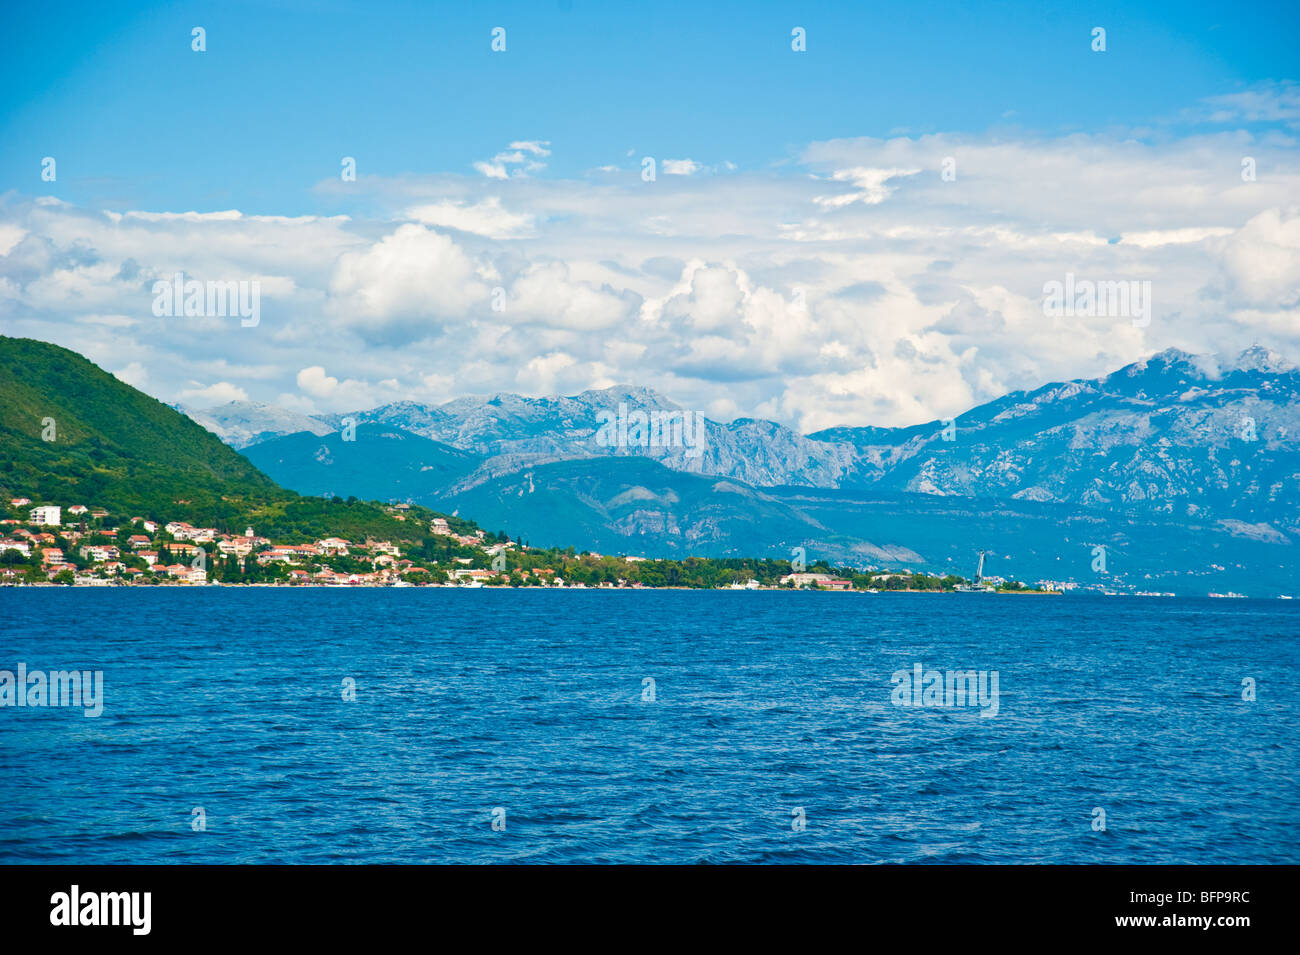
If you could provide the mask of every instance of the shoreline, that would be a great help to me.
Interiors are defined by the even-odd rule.
[[[890,594],[970,596],[974,593],[951,590],[842,590],[771,587],[746,588],[720,587],[655,587],[528,586],[492,585],[468,586],[448,584],[417,584],[395,585],[356,584],[208,583],[204,584],[172,583],[145,585],[105,581],[96,584],[14,583],[0,584],[0,589],[121,590],[175,590],[184,591],[222,589],[328,590],[352,590],[433,589],[463,591],[579,591],[583,592],[690,591],[717,593],[734,592],[855,594],[861,596],[877,596]],[[1115,597],[1181,599],[1225,599],[1216,594],[1130,593],[1081,590],[1067,595],[1092,598]],[[1065,591],[1004,590],[975,593],[1009,596],[1067,596]],[[1239,595],[1234,599],[1280,601],[1293,600],[1290,595],[1255,596]]]

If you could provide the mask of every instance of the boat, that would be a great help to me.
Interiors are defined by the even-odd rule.
[[[987,551],[982,550],[978,552],[979,557],[975,577],[972,584],[961,584],[954,587],[955,591],[966,593],[997,593],[996,588],[983,582],[983,567]]]

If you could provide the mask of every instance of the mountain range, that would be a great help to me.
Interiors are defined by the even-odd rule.
[[[649,390],[613,389],[553,400],[505,396],[433,406],[404,404],[305,422],[270,406],[217,409],[203,420],[231,428],[231,443],[306,424],[306,429],[261,440],[237,451],[184,415],[115,378],[75,353],[48,343],[0,337],[0,495],[108,506],[113,513],[196,520],[224,530],[248,525],[287,540],[342,536],[416,540],[439,512],[459,526],[469,519],[532,544],[647,557],[748,557],[972,574],[977,550],[987,551],[986,572],[1026,580],[1063,580],[1108,590],[1273,595],[1297,590],[1296,370],[1263,352],[1249,352],[1225,367],[1169,351],[1100,379],[1059,384],[1006,396],[955,419],[902,429],[839,429],[803,436],[772,422],[696,420]],[[691,441],[641,446],[637,412],[689,421]],[[407,500],[417,521],[402,521],[374,500]]]
[[[602,446],[596,439],[599,414],[623,406],[648,411],[681,411],[675,404],[647,389],[613,388],[560,399],[501,395],[482,400],[460,399],[438,406],[401,402],[343,415],[312,417],[239,401],[190,414],[234,447],[245,448],[292,433],[329,434],[349,419],[428,438],[477,458],[477,465],[461,479],[464,487],[546,463],[592,457],[646,457],[675,470],[737,480],[756,487],[799,486],[1035,500],[1128,510],[1177,517],[1264,521],[1290,533],[1300,532],[1300,518],[1294,505],[1300,497],[1300,371],[1258,347],[1221,366],[1181,352],[1167,351],[1102,378],[1046,385],[1031,392],[1015,392],[958,416],[949,428],[940,420],[905,428],[833,428],[805,436],[774,422],[743,418],[724,424],[705,419],[703,447]]]
[[[1227,362],[1169,350],[1100,378],[1058,383],[1004,396],[955,418],[904,428],[835,428],[804,436],[776,422],[750,419],[721,423],[701,418],[702,442],[641,446],[633,429],[624,441],[602,440],[601,429],[620,409],[694,417],[652,390],[620,387],[554,399],[504,395],[430,405],[408,402],[310,420],[311,427],[244,445],[249,459],[281,483],[297,490],[405,500],[472,516],[480,523],[543,544],[659,556],[786,556],[798,546],[828,557],[881,566],[897,564],[970,572],[974,549],[995,548],[1050,576],[1096,581],[1094,546],[1150,554],[1124,576],[1130,586],[1204,572],[1209,583],[1263,574],[1279,588],[1295,590],[1295,546],[1300,540],[1300,371],[1265,349],[1253,348]],[[203,420],[231,443],[303,424],[238,403],[204,411]]]

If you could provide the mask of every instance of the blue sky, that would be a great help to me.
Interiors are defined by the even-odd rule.
[[[1106,373],[1165,348],[1229,356],[1257,343],[1300,360],[1300,5],[1291,3],[1067,4],[592,4],[568,0],[527,4],[281,3],[10,5],[0,46],[0,332],[62,343],[160,399],[201,407],[247,398],[313,414],[494,393],[565,394],[617,385],[650,387],[717,420],[764,416],[810,432],[835,425],[909,425],[958,414],[1009,391]],[[156,313],[152,288],[180,271],[196,282],[242,282],[259,290],[259,321]],[[1063,315],[1045,307],[1048,288],[1081,282],[1149,283],[1143,314]],[[342,157],[356,157],[356,181],[340,178]],[[506,28],[506,52],[491,51],[491,30]],[[807,52],[791,50],[792,28],[805,28]],[[206,52],[191,51],[193,27],[206,29]],[[1106,29],[1106,52],[1092,50],[1093,28]],[[56,159],[56,179],[41,179],[43,157]],[[657,179],[642,178],[644,158],[655,159]]]
[[[808,142],[846,137],[1009,128],[1054,132],[1159,125],[1195,100],[1293,76],[1300,39],[1300,6],[1292,2],[1224,3],[780,4],[602,4],[560,1],[515,4],[264,2],[125,4],[102,2],[10,5],[0,52],[0,186],[38,192],[40,158],[59,158],[59,197],[81,204],[293,214],[327,211],[310,187],[335,173],[341,156],[356,156],[362,176],[463,172],[510,140],[546,140],[553,144],[549,175],[570,176],[623,159],[627,150],[763,169],[787,159]],[[507,52],[491,53],[489,30],[507,28]],[[207,53],[190,51],[191,27],[207,29]],[[807,29],[808,52],[791,52],[790,29]],[[1092,27],[1107,29],[1107,53],[1090,50]]]

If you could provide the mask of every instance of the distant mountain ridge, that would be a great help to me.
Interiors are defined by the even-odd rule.
[[[761,557],[972,573],[975,550],[990,550],[990,572],[1026,579],[1072,580],[1107,589],[1293,594],[1299,587],[1293,440],[1297,373],[1266,355],[1246,355],[1235,367],[1208,371],[1187,357],[1169,352],[1097,380],[1064,384],[1005,397],[959,418],[954,442],[933,428],[849,430],[832,442],[805,439],[879,468],[881,476],[855,487],[847,467],[840,486],[754,485],[733,477],[679,469],[641,454],[595,442],[585,416],[617,400],[660,401],[652,392],[607,391],[558,402],[532,399],[461,402],[437,410],[475,452],[375,420],[318,435],[307,430],[253,444],[241,455],[191,420],[64,348],[35,340],[0,338],[0,493],[43,501],[106,506],[113,514],[189,520],[228,530],[253,524],[261,533],[291,541],[341,534],[351,539],[419,540],[438,511],[487,522],[533,544],[651,557]],[[1136,467],[1149,481],[1204,482],[1203,496],[1241,496],[1233,516],[1221,517],[1211,506],[1142,512],[1019,493],[1059,477],[1066,489],[1078,486],[1073,467],[1103,490]],[[742,436],[754,429],[770,443],[753,452],[759,466],[780,465],[770,423],[744,421],[716,427]],[[563,452],[571,439],[583,443],[583,454],[488,475],[513,460]],[[353,497],[408,500],[411,519]],[[918,473],[955,493],[919,493],[910,485]],[[389,409],[394,418],[405,412],[437,417],[424,408]],[[1238,414],[1248,414],[1250,435],[1241,430]],[[976,466],[988,474],[969,484]]]
[[[681,410],[651,390],[612,388],[554,400],[501,396],[429,406],[405,402],[321,420],[335,426],[348,416],[361,422],[351,434],[296,434],[251,445],[245,452],[262,470],[299,491],[402,499],[448,512],[458,511],[536,543],[647,556],[791,556],[798,548],[834,560],[879,566],[903,565],[970,574],[973,551],[986,548],[1014,563],[1017,575],[1204,593],[1264,586],[1286,593],[1300,588],[1296,564],[1300,551],[1300,372],[1274,354],[1250,349],[1229,363],[1167,351],[1103,377],[1048,385],[988,402],[954,419],[903,428],[838,428],[804,436],[773,422],[742,419],[725,424],[704,420],[707,447],[695,458],[688,447],[611,447],[597,439],[599,426],[620,403],[649,412]],[[1092,569],[1096,547],[1105,548],[1112,561],[1101,575]]]
[[[535,545],[647,557],[766,557],[828,561],[852,566],[903,567],[972,575],[976,549],[990,551],[989,571],[1029,580],[1073,580],[1093,586],[1195,593],[1234,590],[1268,595],[1296,590],[1298,550],[1289,537],[1250,526],[1113,515],[1065,504],[802,487],[758,488],[730,479],[677,471],[644,457],[590,458],[553,462],[476,483],[420,481],[423,474],[473,465],[466,452],[377,425],[360,425],[352,442],[335,433],[321,439],[303,433],[250,447],[248,455],[260,468],[307,493],[380,493],[384,486],[351,482],[387,480],[391,494],[446,513],[460,513]],[[1094,570],[1099,546],[1108,559],[1101,573]],[[367,470],[363,464],[379,458],[384,467]]]
[[[197,409],[178,404],[173,407],[216,435],[225,443],[238,450],[259,442],[290,434],[305,432],[320,436],[336,429],[318,417],[307,415],[264,403],[243,401],[232,401],[226,404],[204,409]]]
[[[805,436],[770,420],[740,419],[724,424],[705,419],[703,452],[692,456],[690,447],[603,446],[597,439],[599,415],[623,405],[645,411],[682,411],[676,404],[648,389],[617,387],[560,398],[528,398],[515,395],[460,399],[436,406],[401,401],[366,411],[312,418],[309,431],[317,435],[349,418],[415,434],[478,457],[477,465],[460,479],[459,490],[547,463],[605,457],[646,457],[674,470],[741,481],[755,487],[799,486],[1054,502],[1179,518],[1263,523],[1294,537],[1300,530],[1300,370],[1275,353],[1255,347],[1228,362],[1169,350],[1100,378],[1048,384],[1031,391],[1015,392],[959,415],[950,427],[940,420],[903,428],[832,428]],[[242,434],[293,426],[291,417],[255,421],[247,408]]]
[[[811,437],[852,445],[857,452],[857,469],[842,485],[932,494],[1036,500],[1194,519],[1265,521],[1295,536],[1300,532],[1300,370],[1261,350],[1247,352],[1226,368],[1207,370],[1205,359],[1170,350],[1097,379],[1047,385],[1030,392],[1015,392],[957,417],[954,440],[945,441],[941,422],[883,434],[877,429],[833,429]]]

